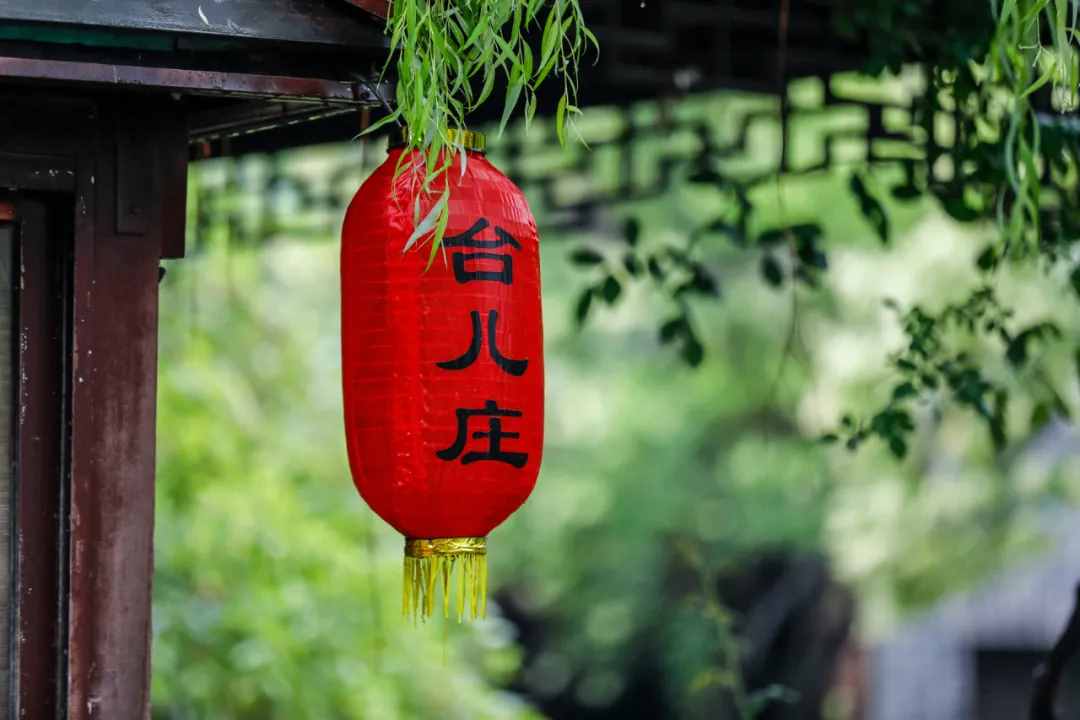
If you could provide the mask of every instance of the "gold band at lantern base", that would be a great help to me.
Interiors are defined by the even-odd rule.
[[[457,538],[431,538],[427,539],[407,538],[405,542],[402,613],[415,621],[432,617],[435,604],[436,589],[441,587],[444,618],[450,618],[451,594],[457,595],[454,603],[459,623],[468,615],[473,619],[486,617],[487,566],[486,555],[486,537],[461,537]]]

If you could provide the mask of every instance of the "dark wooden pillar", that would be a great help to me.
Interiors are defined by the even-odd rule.
[[[99,118],[91,178],[80,168],[73,257],[71,377],[70,604],[69,617],[68,718],[76,720],[146,717],[149,711],[150,636],[155,444],[155,421],[159,260],[171,233],[183,233],[184,175],[187,141],[185,128],[160,109],[146,103],[124,103]]]
[[[22,203],[37,210],[29,219],[49,228],[46,246],[26,228],[24,310],[40,305],[41,312],[26,319],[37,328],[31,349],[22,353],[20,408],[36,425],[20,428],[16,472],[23,502],[17,515],[19,584],[16,614],[26,638],[16,649],[18,717],[28,720],[53,720],[64,705],[69,720],[135,720],[149,716],[150,642],[159,259],[181,254],[186,180],[187,133],[169,98],[110,96],[77,102],[19,98],[5,102],[5,118],[0,121],[0,183],[24,198],[47,198],[47,203]]]

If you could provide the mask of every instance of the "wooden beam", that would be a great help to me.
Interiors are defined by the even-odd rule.
[[[356,6],[366,10],[379,17],[384,19],[388,16],[389,8],[389,4],[388,0],[345,0]]]
[[[375,105],[380,103],[365,83],[318,79],[142,66],[38,59],[17,57],[0,57],[0,76],[19,80],[82,84],[93,87],[109,87],[145,90],[190,92],[197,94],[260,98],[283,98],[351,105]]]
[[[265,40],[356,48],[373,46],[382,42],[382,27],[375,15],[385,16],[385,3],[378,0],[357,0],[355,6],[346,0],[156,0],[151,3],[144,0],[0,0],[0,20],[7,22],[43,22],[85,27],[178,33],[212,36],[227,40]]]
[[[75,172],[73,160],[69,157],[7,152],[0,150],[0,187],[17,188],[28,190],[61,191],[71,191],[75,184]]]

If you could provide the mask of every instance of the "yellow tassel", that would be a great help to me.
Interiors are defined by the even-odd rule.
[[[406,539],[403,569],[402,615],[416,622],[425,621],[431,617],[436,606],[436,590],[441,589],[444,618],[449,618],[452,605],[450,596],[453,591],[457,594],[456,603],[458,622],[465,619],[467,609],[472,619],[486,617],[487,568],[486,557],[486,539],[481,537],[461,538]]]

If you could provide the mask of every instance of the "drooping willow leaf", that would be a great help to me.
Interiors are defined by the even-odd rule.
[[[423,154],[424,163],[399,163],[398,172],[422,172],[417,185],[421,193],[452,193],[453,182],[435,183],[465,150],[449,130],[466,126],[467,115],[489,100],[498,84],[507,88],[500,125],[501,134],[520,107],[527,124],[538,110],[538,86],[553,76],[563,84],[558,107],[558,138],[565,145],[567,128],[580,113],[576,104],[579,65],[589,49],[598,50],[597,37],[586,27],[580,0],[391,0],[386,28],[391,52],[383,73],[395,68],[397,77],[396,103],[385,117],[364,131],[369,134],[394,122],[404,128],[405,149]],[[441,200],[432,206],[438,214],[420,220],[406,247],[412,249],[427,235],[431,235],[431,259],[435,256],[446,228],[450,204]],[[535,57],[529,41],[530,31],[543,29],[539,55]]]

